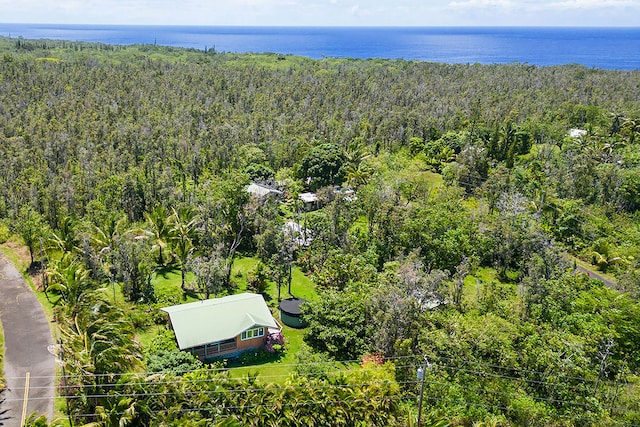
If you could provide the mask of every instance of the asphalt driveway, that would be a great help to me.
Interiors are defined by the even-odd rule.
[[[23,416],[35,412],[46,415],[48,419],[52,417],[55,375],[55,357],[47,350],[53,345],[49,324],[40,304],[31,290],[13,264],[0,252],[0,318],[4,332],[5,349],[4,366],[4,376],[8,390],[3,394],[4,401],[0,405],[0,426],[19,427]]]

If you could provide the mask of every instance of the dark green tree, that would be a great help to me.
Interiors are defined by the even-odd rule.
[[[302,160],[299,171],[299,178],[303,180],[309,179],[308,186],[313,192],[319,188],[332,185],[338,185],[342,183],[344,179],[344,171],[343,167],[344,161],[344,155],[338,146],[328,143],[322,143],[312,148],[305,156]]]
[[[37,249],[47,237],[49,228],[48,227],[41,215],[29,206],[24,206],[20,211],[16,219],[15,226],[16,231],[20,236],[27,247],[29,251],[30,259],[30,265],[34,265],[34,253]]]

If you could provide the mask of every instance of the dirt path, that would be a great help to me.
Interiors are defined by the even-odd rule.
[[[35,295],[12,263],[7,260],[4,254],[0,253],[0,318],[4,331],[5,348],[4,367],[4,375],[8,391],[2,396],[5,400],[0,406],[0,421],[4,426],[19,427],[23,418],[34,412],[45,415],[51,420],[53,409],[55,370],[54,356],[47,350],[52,344],[52,340],[49,323]],[[25,408],[24,401],[28,402]]]

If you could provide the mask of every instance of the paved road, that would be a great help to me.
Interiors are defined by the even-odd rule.
[[[578,265],[576,265],[576,270],[588,275],[590,278],[595,279],[601,280],[604,284],[606,286],[610,288],[615,288],[616,283],[615,282],[611,280],[606,278],[597,272],[588,269],[582,266]]]
[[[51,420],[53,408],[55,368],[54,357],[47,349],[52,345],[52,340],[49,323],[40,305],[31,289],[24,281],[17,269],[0,252],[0,318],[4,331],[5,348],[4,375],[8,390],[3,396],[4,402],[0,404],[0,424],[9,427],[20,427],[22,417],[33,412],[46,415]],[[27,408],[23,404],[24,400],[28,401]]]

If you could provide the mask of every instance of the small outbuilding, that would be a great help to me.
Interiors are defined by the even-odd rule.
[[[244,189],[253,196],[259,199],[272,198],[276,198],[282,196],[283,192],[274,188],[261,184],[255,183],[251,183]]]
[[[319,200],[317,194],[312,192],[306,192],[298,194],[298,198],[303,202],[304,208],[306,211],[310,211],[315,210],[319,208]]]
[[[308,301],[301,298],[289,298],[281,301],[279,306],[280,312],[280,317],[282,322],[288,326],[296,328],[301,328],[306,326],[304,322],[301,317],[301,306]]]

